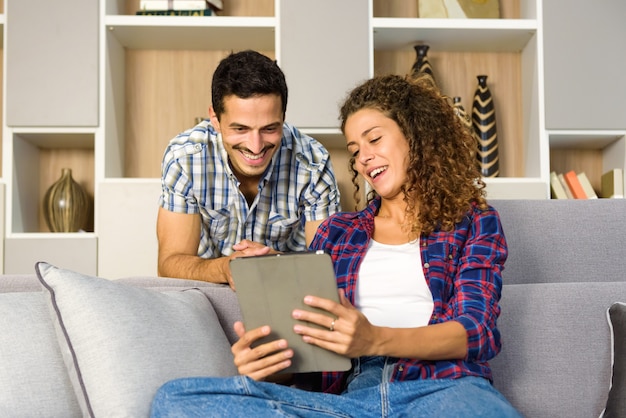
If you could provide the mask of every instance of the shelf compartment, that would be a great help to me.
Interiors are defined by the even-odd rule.
[[[550,148],[550,170],[562,173],[572,170],[578,173],[585,172],[592,186],[598,195],[601,187],[601,175],[611,169],[620,168],[626,173],[626,131],[616,130],[599,131],[554,130],[548,132]]]
[[[95,132],[75,131],[59,131],[45,132],[41,130],[33,131],[13,130],[11,143],[13,159],[13,171],[9,174],[12,200],[12,206],[7,209],[9,218],[7,234],[18,233],[40,233],[49,231],[44,218],[42,207],[43,198],[48,188],[60,177],[62,168],[71,168],[74,180],[84,187],[89,197],[93,200],[95,184],[94,156]],[[92,206],[89,224],[86,231],[93,231],[93,208]]]

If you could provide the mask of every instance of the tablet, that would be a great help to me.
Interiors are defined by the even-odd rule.
[[[268,324],[273,331],[266,337],[257,341],[255,345],[282,338],[286,340],[294,352],[291,366],[280,373],[301,373],[325,371],[348,371],[352,365],[350,359],[317,346],[305,343],[300,336],[293,331],[294,325],[300,321],[292,318],[292,311],[297,308],[307,310],[317,310],[304,304],[303,300],[306,295],[313,295],[333,300],[339,303],[338,293],[332,261],[328,253],[320,252],[301,252],[237,258],[230,261],[230,268],[245,327],[249,330]],[[306,323],[310,326],[318,326],[312,324]]]

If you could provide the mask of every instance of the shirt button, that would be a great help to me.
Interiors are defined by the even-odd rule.
[[[429,263],[427,262],[425,263],[424,263],[423,267],[427,269],[429,268]]]
[[[195,144],[194,148],[195,148],[196,151],[200,151],[202,149],[202,145],[200,144]]]
[[[450,260],[454,258],[453,257],[450,253],[448,256],[448,257]]]
[[[398,368],[398,371],[402,372],[404,368],[401,364]]]

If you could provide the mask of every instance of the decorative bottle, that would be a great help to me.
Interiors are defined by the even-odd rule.
[[[51,232],[76,232],[85,228],[88,221],[89,200],[86,192],[81,185],[73,179],[71,169],[63,167],[61,176],[45,193],[43,204],[43,211],[46,222]]]
[[[455,113],[461,120],[464,126],[473,133],[472,126],[472,122],[464,108],[461,101],[461,97],[457,96],[453,98],[453,108]]]
[[[497,177],[499,174],[499,164],[497,134],[496,117],[495,108],[492,96],[487,84],[487,75],[477,75],[478,85],[475,92],[472,110],[472,123],[478,142],[477,156],[483,177]]]
[[[416,54],[416,58],[412,67],[410,75],[414,79],[425,75],[430,76],[433,84],[437,84],[436,83],[432,67],[429,61],[428,54],[429,46],[424,44],[419,44],[414,46]]]

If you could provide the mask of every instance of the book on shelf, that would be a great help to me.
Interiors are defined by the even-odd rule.
[[[207,4],[206,0],[141,0],[140,5],[140,10],[201,10],[207,8]]]
[[[589,180],[585,173],[586,172],[582,172],[577,174],[578,179],[588,199],[597,199],[598,197]]]
[[[136,15],[149,16],[212,16],[212,9],[202,9],[200,10],[140,10],[136,12]]]
[[[141,0],[140,5],[140,9],[145,10],[188,10],[210,8],[216,11],[221,11],[223,8],[223,0]]]
[[[604,198],[624,198],[624,178],[623,169],[617,168],[608,171],[602,175],[601,180],[601,191],[600,195]]]
[[[552,171],[550,174],[550,185],[553,199],[568,199],[568,196],[556,172]]]
[[[569,186],[565,180],[564,175],[561,173],[557,175],[558,179],[562,185],[563,189],[564,189],[568,199],[574,199],[574,197],[569,187]]]
[[[575,199],[587,199],[587,196],[581,184],[575,171],[571,170],[565,173],[564,172],[564,177],[567,184],[572,194]]]

